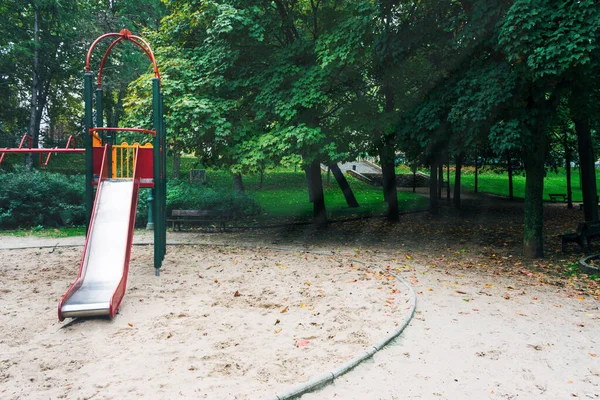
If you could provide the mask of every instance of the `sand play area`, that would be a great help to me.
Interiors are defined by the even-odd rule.
[[[600,300],[541,282],[534,275],[510,276],[479,270],[450,269],[400,248],[360,249],[351,246],[330,248],[331,255],[250,247],[264,244],[260,234],[242,243],[237,236],[169,233],[169,242],[228,242],[227,246],[208,245],[170,245],[161,276],[154,277],[151,246],[134,246],[127,292],[118,315],[113,319],[79,319],[57,322],[57,303],[77,274],[82,247],[35,248],[47,244],[81,244],[83,238],[51,239],[0,237],[0,399],[115,399],[132,398],[269,399],[304,381],[339,366],[393,331],[409,311],[409,291],[384,271],[393,271],[412,285],[418,296],[417,312],[403,334],[374,356],[321,390],[301,396],[303,400],[332,399],[600,399]],[[355,257],[383,268],[376,268],[350,260]],[[26,249],[6,251],[6,247],[34,246]]]

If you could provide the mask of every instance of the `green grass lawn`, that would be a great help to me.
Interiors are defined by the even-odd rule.
[[[508,181],[508,173],[499,174],[492,172],[487,172],[479,175],[478,180],[478,186],[479,192],[491,193],[506,196],[509,194]],[[544,181],[544,200],[549,201],[548,193],[567,193],[566,174],[565,169],[561,168],[556,172],[549,171]],[[582,202],[582,194],[580,186],[580,178],[578,169],[572,169],[572,194],[574,202]],[[514,196],[518,198],[524,198],[526,177],[520,175],[513,175],[513,184]],[[470,190],[474,190],[474,185],[475,177],[474,173],[464,173],[461,177],[461,186],[466,189]],[[452,188],[454,181],[454,175],[451,170],[450,179]]]
[[[258,203],[264,211],[260,215],[253,218],[260,222],[265,222],[286,219],[308,220],[312,217],[313,205],[308,200],[308,194],[305,175],[299,170],[280,168],[273,171],[269,171],[264,173],[262,189],[260,185],[260,174],[243,176],[246,193]],[[325,201],[329,218],[346,218],[379,215],[384,215],[387,210],[387,205],[383,200],[383,194],[381,188],[373,187],[348,176],[348,181],[360,205],[360,208],[348,208],[344,196],[332,175],[327,185],[327,173],[322,173],[325,195]],[[410,211],[428,208],[428,200],[422,196],[399,191],[398,196],[400,211]],[[228,188],[233,189],[232,175],[228,171],[210,170],[207,173],[207,182],[215,187]]]

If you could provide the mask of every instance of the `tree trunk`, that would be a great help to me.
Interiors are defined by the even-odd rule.
[[[439,214],[439,203],[437,195],[438,188],[437,190],[438,183],[437,174],[438,169],[437,160],[434,155],[432,155],[430,168],[429,191],[430,196],[429,197],[429,206],[431,214],[435,215]]]
[[[264,169],[261,169],[260,172],[260,176],[259,189],[261,190],[263,189],[264,175]]]
[[[328,171],[332,172],[342,191],[344,195],[346,201],[349,208],[355,208],[360,206],[356,199],[351,188],[348,183],[344,175],[336,163],[329,164]]]
[[[180,179],[181,163],[181,157],[180,152],[175,146],[173,149],[173,160],[172,177],[176,179]],[[243,190],[243,184],[242,186],[242,192]],[[240,176],[240,180],[241,182],[241,178]]]
[[[509,200],[513,201],[514,197],[513,174],[512,163],[512,159],[509,154],[508,156],[507,154],[508,169],[507,167],[508,173],[509,194]]]
[[[245,191],[244,188],[242,176],[242,174],[238,172],[239,173],[234,173],[233,176],[234,187],[237,193],[242,193]]]
[[[527,146],[525,157],[526,185],[525,192],[524,215],[524,256],[528,258],[540,258],[544,257],[543,236],[543,192],[545,169],[544,165],[545,161],[547,141],[544,130],[546,125],[542,127],[537,127],[539,132],[534,132],[534,141],[531,145]]]
[[[38,106],[38,97],[40,92],[39,71],[39,8],[37,4],[33,2],[34,16],[34,47],[33,70],[32,84],[30,104],[30,116],[28,133],[31,137],[33,142],[32,146],[37,147],[39,135],[39,130],[36,132],[36,121]],[[33,165],[33,168],[37,168],[39,164],[37,155],[29,155],[27,163],[29,166]]]
[[[448,183],[446,187],[447,188],[446,193],[446,199],[448,204],[450,204],[451,200],[451,194],[450,175],[450,165],[448,162],[447,167],[447,172],[446,170],[447,180]]]
[[[311,164],[305,167],[305,171],[308,185],[309,199],[313,204],[313,223],[317,225],[323,225],[327,224],[327,219],[321,173],[320,166],[320,162],[314,160]]]
[[[463,159],[463,153],[461,153],[456,156],[455,163],[456,163],[455,168],[455,172],[454,195],[454,205],[457,210],[460,210],[461,206],[461,175]]]
[[[578,145],[582,186],[582,192],[584,207],[584,215],[585,221],[598,221],[598,205],[596,180],[593,149],[591,139],[591,132],[589,122],[586,116],[577,116],[573,118],[578,139]]]
[[[416,193],[416,178],[417,166],[416,162],[415,162],[412,167],[413,179],[413,193]]]
[[[474,191],[476,193],[478,193],[478,157],[476,154],[475,161],[475,174]]]
[[[442,198],[443,188],[444,182],[443,175],[443,162],[440,162],[439,166],[438,167],[439,171],[438,172],[438,197],[441,201]]]
[[[571,152],[565,140],[565,159],[566,175],[567,195],[568,204],[567,206],[569,210],[573,208],[572,198],[572,194],[571,171]]]
[[[387,220],[391,222],[399,222],[399,213],[397,196],[396,179],[394,161],[394,153],[392,145],[388,143],[390,140],[386,140],[383,148],[380,149],[380,158],[382,171],[383,181],[384,201],[386,201],[388,205],[388,209]]]

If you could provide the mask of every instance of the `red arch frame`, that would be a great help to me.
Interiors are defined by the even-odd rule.
[[[160,80],[161,79],[154,54],[148,43],[142,38],[136,35],[132,35],[130,31],[125,28],[118,33],[108,33],[99,37],[93,42],[88,51],[86,59],[86,73],[90,73],[90,61],[92,52],[96,45],[105,38],[110,37],[118,37],[108,47],[102,59],[98,73],[97,89],[101,89],[101,85],[103,68],[107,57],[110,53],[116,44],[122,41],[129,41],[135,44],[143,50],[150,59],[153,65],[154,76]]]

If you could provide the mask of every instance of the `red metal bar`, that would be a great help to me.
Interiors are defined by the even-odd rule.
[[[111,51],[114,46],[121,41],[124,40],[123,37],[119,37],[112,42],[107,49],[101,61],[98,73],[97,88],[100,89],[101,87],[101,83],[104,65],[107,57],[108,55]]]
[[[156,134],[155,130],[151,130],[139,128],[116,128],[112,127],[108,128],[104,127],[95,127],[89,129],[89,134],[93,134],[94,131],[125,131],[138,132],[147,133],[152,135],[155,136]]]
[[[33,147],[32,146],[32,140],[31,136],[27,135],[24,135],[21,140],[19,145],[17,149],[22,149],[25,139],[28,139],[29,148]],[[5,152],[0,151],[2,153],[0,157],[0,164],[1,164],[5,156]]]
[[[51,151],[53,152],[49,152],[46,158],[45,162],[42,162],[42,154],[40,154],[40,164],[44,165],[42,166],[47,166],[49,162],[51,155],[57,152]],[[73,149],[75,149],[76,140],[74,136],[70,135],[67,142],[65,149],[69,149],[69,147],[72,140],[73,142]],[[58,147],[55,147],[55,149],[58,149]]]
[[[90,47],[87,54],[86,59],[86,64],[85,68],[87,73],[91,72],[90,71],[90,61],[92,52],[96,45],[102,40],[107,37],[119,36],[122,34],[118,33],[108,33],[103,35],[102,35],[95,40]]]
[[[86,72],[90,73],[90,63],[92,51],[99,42],[105,38],[110,37],[119,37],[111,43],[105,53],[102,59],[99,71],[97,87],[101,89],[102,72],[105,61],[108,55],[116,44],[123,40],[130,41],[135,44],[143,50],[152,62],[154,75],[156,78],[161,79],[154,54],[149,44],[142,38],[138,36],[132,35],[130,31],[126,29],[122,29],[119,33],[108,33],[101,36],[93,42],[88,51],[86,59]]]
[[[20,153],[18,154],[25,153],[44,154],[51,153],[85,153],[85,149],[81,149],[77,148],[78,149],[46,148],[28,148],[24,149],[14,148],[0,148],[0,153],[7,153],[11,154],[16,153]]]
[[[77,148],[76,147],[76,138],[72,135],[69,136],[69,137],[65,148],[69,148],[69,147],[72,141],[73,144],[73,149]]]

